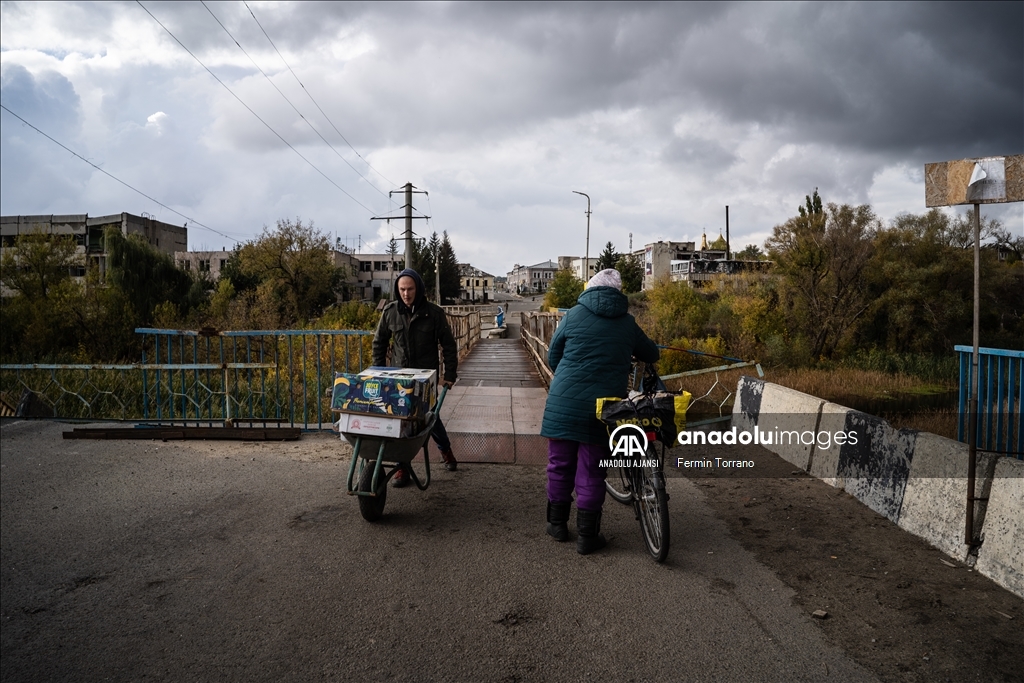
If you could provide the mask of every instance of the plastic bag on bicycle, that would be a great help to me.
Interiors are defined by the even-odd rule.
[[[597,418],[607,425],[609,431],[622,424],[637,424],[647,431],[656,433],[658,439],[670,447],[675,445],[678,434],[685,429],[685,417],[691,397],[691,393],[683,391],[680,396],[662,391],[649,396],[641,394],[628,399],[616,398],[598,398],[596,402]]]

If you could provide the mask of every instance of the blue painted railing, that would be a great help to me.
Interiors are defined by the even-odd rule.
[[[118,364],[0,364],[0,396],[6,406],[27,417],[44,417],[74,420],[124,420],[186,425],[256,423],[297,426],[307,430],[327,430],[333,422],[329,394],[336,372],[358,372],[372,363],[372,332],[352,330],[191,331],[138,328],[142,343],[141,363]]]
[[[200,331],[139,328],[135,331],[142,335],[143,364],[151,354],[153,364],[182,364],[212,363],[227,366],[221,371],[195,371],[191,376],[184,370],[156,370],[142,374],[142,393],[153,400],[145,401],[143,419],[161,422],[189,421],[200,422],[230,419],[236,422],[273,422],[311,429],[326,429],[333,420],[329,405],[335,372],[357,372],[369,365],[372,357],[371,344],[373,332],[352,330],[276,330],[208,332]],[[199,392],[193,397],[198,386],[220,386],[217,392]],[[168,379],[173,381],[175,390],[168,390]],[[157,389],[150,390],[150,380]]]
[[[1022,386],[1024,382],[1024,351],[984,348],[979,348],[978,430],[976,444],[980,450],[1003,453],[1024,460],[1024,436],[1021,419]],[[958,353],[960,362],[959,391],[958,440],[964,443],[968,442],[969,418],[969,404],[972,381],[972,356],[973,350],[971,346],[958,345],[954,347]]]

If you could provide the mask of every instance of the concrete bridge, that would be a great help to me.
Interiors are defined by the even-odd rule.
[[[632,510],[607,502],[603,525],[610,547],[585,557],[546,536],[543,455],[539,426],[544,390],[513,339],[481,343],[462,365],[461,378],[443,412],[464,466],[454,473],[438,469],[428,491],[395,490],[380,523],[367,524],[343,489],[351,451],[327,434],[307,434],[295,442],[65,441],[61,422],[0,419],[0,607],[3,680],[488,681],[842,681],[1021,680],[1023,601],[833,486],[808,475],[788,458],[756,445],[692,455],[755,458],[757,477],[694,473],[669,476],[672,549],[664,565],[649,561]]]
[[[483,338],[459,364],[459,381],[448,393],[441,413],[452,441],[454,451],[460,462],[536,464],[545,464],[547,460],[547,442],[539,433],[547,394],[545,385],[521,343],[519,311],[536,309],[536,303],[524,301],[503,302],[509,309],[506,315],[507,336],[503,338]]]

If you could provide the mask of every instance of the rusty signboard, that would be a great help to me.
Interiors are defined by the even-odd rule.
[[[925,202],[927,207],[935,207],[971,204],[988,204],[1024,201],[1024,155],[976,158],[925,164]]]

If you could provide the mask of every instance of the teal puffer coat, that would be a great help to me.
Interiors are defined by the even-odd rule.
[[[625,397],[632,356],[644,362],[655,362],[659,356],[659,350],[627,312],[628,303],[624,294],[611,287],[590,287],[579,296],[577,305],[568,311],[557,328],[550,343],[548,362],[554,373],[545,408],[541,433],[545,437],[592,443],[607,442],[608,434],[604,426],[596,417],[596,399],[602,397]]]

